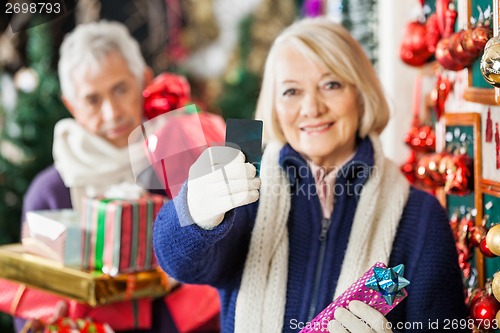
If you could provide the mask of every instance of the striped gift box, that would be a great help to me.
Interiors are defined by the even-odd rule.
[[[156,265],[152,242],[152,226],[156,216],[168,198],[158,195],[147,195],[135,200],[109,199],[84,199],[81,214],[81,220],[84,228],[83,245],[83,261],[85,269],[94,270],[100,270],[108,275],[154,269]]]

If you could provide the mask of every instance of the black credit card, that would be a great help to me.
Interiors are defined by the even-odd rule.
[[[253,164],[257,170],[257,176],[259,175],[261,159],[262,157],[262,140],[263,122],[259,120],[237,119],[227,119],[226,124],[226,146],[227,146],[239,149],[243,152],[246,158],[246,162]]]

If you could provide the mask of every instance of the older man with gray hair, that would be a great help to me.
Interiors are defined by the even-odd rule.
[[[111,186],[123,183],[134,184],[128,151],[128,136],[143,120],[143,106],[142,89],[152,80],[152,72],[146,65],[137,43],[121,23],[102,21],[78,26],[75,30],[66,36],[60,49],[59,74],[62,90],[62,97],[65,105],[73,117],[59,121],[55,128],[53,151],[55,164],[42,171],[33,181],[24,198],[23,214],[28,211],[50,209],[78,208],[81,198],[86,195],[102,194]],[[178,332],[163,299],[152,300],[152,328],[148,330],[136,330],[132,332]],[[16,319],[16,328],[19,332],[24,324],[22,320]]]

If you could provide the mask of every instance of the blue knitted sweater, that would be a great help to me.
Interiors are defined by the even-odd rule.
[[[283,332],[297,332],[309,321],[331,303],[344,257],[359,197],[352,189],[365,183],[370,173],[362,171],[374,165],[374,152],[370,139],[360,140],[355,156],[338,172],[335,188],[335,206],[326,235],[326,251],[323,262],[318,262],[321,243],[320,239],[322,215],[319,200],[314,191],[315,181],[303,157],[286,144],[280,152],[280,164],[286,171],[292,185],[291,207],[288,220],[289,244],[288,278]],[[405,277],[412,282],[406,289],[410,295],[386,316],[393,325],[393,331],[410,332],[425,332],[438,325],[442,331],[455,320],[466,318],[462,282],[453,238],[446,213],[434,197],[411,187],[409,198],[402,215],[391,253],[389,265],[394,266],[401,263],[405,265]],[[178,197],[163,207],[155,221],[154,246],[161,267],[174,278],[187,283],[209,284],[218,288],[222,304],[221,317],[223,332],[233,332],[236,301],[252,230],[259,202],[234,209],[226,213],[223,222],[213,230],[203,230],[193,223],[188,210],[186,184]]]

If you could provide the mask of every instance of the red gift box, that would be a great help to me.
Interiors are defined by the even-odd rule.
[[[0,279],[0,311],[7,313],[13,316],[25,319],[37,319],[42,321],[46,321],[53,317],[55,307],[60,301],[64,301],[68,303],[68,317],[76,319],[79,318],[89,318],[96,322],[107,323],[113,330],[146,329],[150,329],[152,324],[152,301],[149,299],[144,299],[129,301],[124,301],[102,306],[94,307],[58,296],[53,294],[4,279]]]

